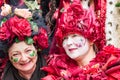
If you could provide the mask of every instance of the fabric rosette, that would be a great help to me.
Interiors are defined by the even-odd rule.
[[[118,48],[116,48],[112,45],[108,45],[110,46],[105,46],[102,51],[100,51],[92,62],[96,62],[99,63],[102,69],[102,71],[103,69],[108,78],[106,79],[109,80],[119,80],[120,78],[119,73],[120,75],[120,49]]]
[[[103,35],[101,35],[100,28],[100,27],[97,22],[96,19],[95,15],[92,8],[91,8],[88,10],[82,8],[82,5],[74,2],[68,5],[67,3],[65,4],[64,2],[64,7],[63,9],[62,7],[63,11],[59,10],[62,12],[59,12],[60,15],[58,19],[57,20],[57,29],[55,34],[56,40],[58,45],[61,46],[62,42],[62,40],[67,34],[76,33],[80,34],[84,36],[91,41],[93,41],[95,43],[99,50],[102,49],[103,46],[105,45],[103,41]]]

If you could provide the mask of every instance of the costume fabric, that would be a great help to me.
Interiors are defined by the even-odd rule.
[[[119,80],[120,78],[118,75],[119,75],[119,67],[120,49],[116,48],[113,46],[105,46],[104,34],[101,34],[101,31],[104,31],[101,28],[100,24],[97,24],[98,18],[96,19],[92,6],[89,10],[84,10],[80,4],[80,0],[72,0],[74,2],[71,2],[71,0],[62,0],[58,9],[59,10],[56,10],[55,14],[57,14],[56,20],[57,18],[56,30],[53,42],[53,47],[50,52],[51,56],[50,54],[47,60],[48,64],[48,66],[47,67],[43,67],[43,71],[44,70],[48,72],[48,76],[44,77],[43,80],[62,80],[60,79],[67,80]],[[96,53],[96,57],[92,60],[87,65],[79,67],[76,62],[69,58],[66,54],[62,46],[62,42],[64,37],[69,34],[71,34],[72,33],[77,33],[82,35],[89,40],[95,43],[99,51]],[[104,23],[105,22],[100,23],[103,25]],[[103,11],[102,14],[104,14]]]
[[[119,68],[120,64],[119,62],[120,60],[120,49],[118,49],[113,46],[107,46],[102,49],[104,50],[102,50],[98,53],[97,53],[96,58],[92,59],[94,60],[91,60],[89,64],[82,67],[79,67],[76,62],[67,57],[67,55],[63,55],[59,54],[50,55],[48,61],[48,65],[47,67],[43,67],[43,70],[47,71],[50,74],[42,79],[45,80],[57,80],[55,79],[59,80],[63,79],[64,80],[119,80],[120,78],[120,66]]]

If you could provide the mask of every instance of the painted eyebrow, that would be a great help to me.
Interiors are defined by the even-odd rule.
[[[73,34],[72,37],[77,36],[79,36],[77,34]]]

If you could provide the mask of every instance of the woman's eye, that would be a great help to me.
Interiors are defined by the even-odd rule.
[[[26,50],[26,53],[28,53],[32,51],[33,50],[30,49]]]
[[[64,39],[63,40],[69,39],[67,38],[69,37],[64,37]]]
[[[14,57],[19,56],[19,54],[13,54]]]
[[[78,35],[74,35],[71,37],[76,37]]]

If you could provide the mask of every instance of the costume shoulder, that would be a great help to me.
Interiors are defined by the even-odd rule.
[[[66,69],[68,68],[68,64],[66,63],[69,63],[65,61],[68,59],[64,59],[67,57],[65,55],[53,54],[49,55],[49,56],[47,60],[47,64],[49,64],[47,66],[42,68],[44,71],[48,72],[48,75],[42,79],[44,80],[48,80],[49,77],[49,80],[55,80],[58,79],[56,80],[62,79],[62,77],[61,73],[64,73],[64,71],[66,75]]]
[[[51,55],[51,58],[47,59],[50,61],[48,61],[48,65],[47,66],[42,68],[44,70],[49,73],[48,74],[47,76],[43,78],[43,80],[47,80],[49,78],[50,78],[49,80],[54,80],[58,79],[57,80],[61,79],[70,80],[81,80],[92,79],[96,80],[94,79],[102,79],[107,80],[107,76],[105,75],[104,71],[101,70],[97,64],[93,64],[93,66],[89,65],[83,68],[81,68],[74,62],[76,61],[73,61],[64,55],[64,56],[53,54],[55,55]]]
[[[105,72],[105,73],[108,77],[108,79],[112,80],[110,79],[115,80],[119,80],[120,78],[119,74],[120,76],[120,49],[115,47],[111,45],[109,46],[105,46],[102,51],[99,52],[96,57],[95,60],[96,61],[101,64],[102,68]]]
[[[111,54],[105,65],[106,67],[106,68],[105,72],[110,80],[113,80],[111,79],[116,80],[116,79],[119,80],[120,79],[120,75],[119,77],[120,73],[120,49],[119,48],[111,47],[107,49],[110,51],[107,51]]]

